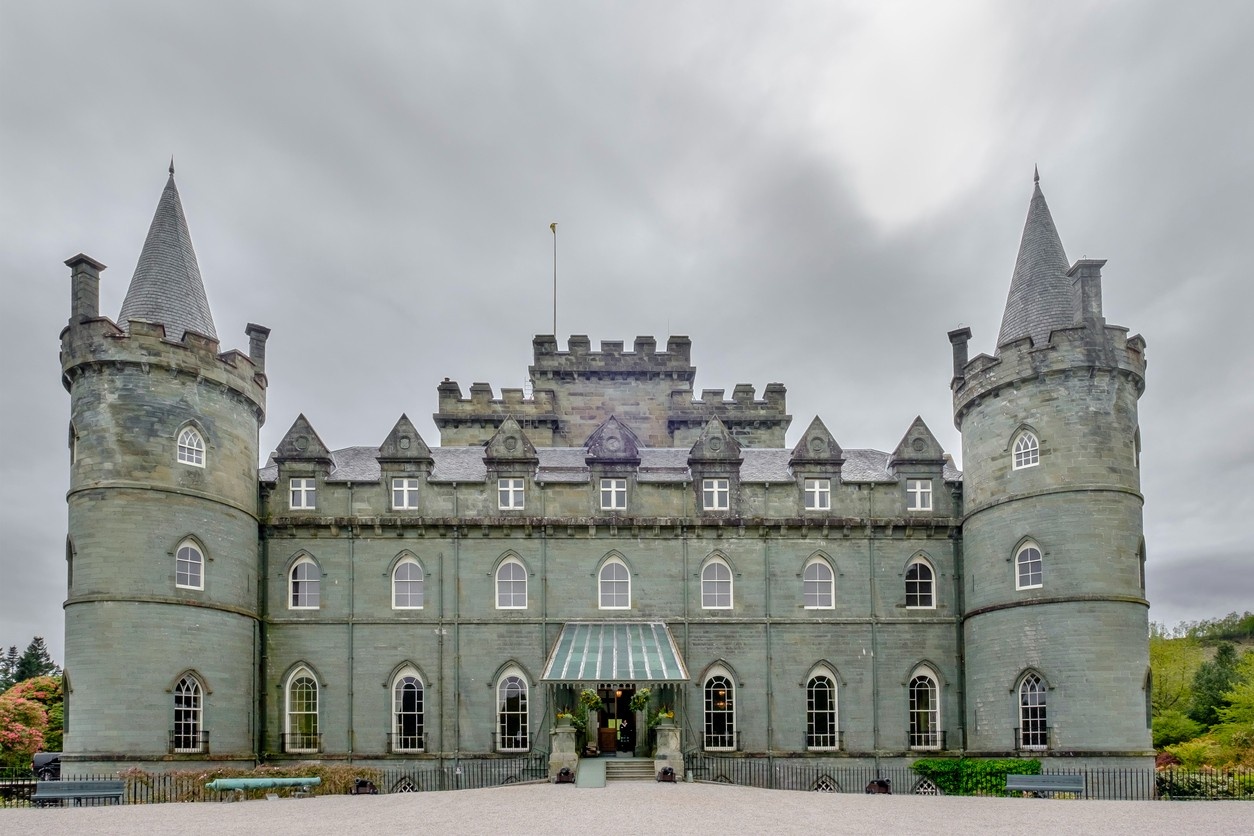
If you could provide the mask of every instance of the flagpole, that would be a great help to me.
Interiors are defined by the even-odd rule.
[[[550,223],[550,229],[553,235],[553,334],[556,339],[557,336],[557,243],[556,232],[557,222]]]

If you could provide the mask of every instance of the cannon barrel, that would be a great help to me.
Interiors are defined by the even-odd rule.
[[[205,784],[206,788],[214,791],[259,789],[285,787],[300,787],[319,786],[322,778],[316,777],[265,777],[263,778],[219,778]]]

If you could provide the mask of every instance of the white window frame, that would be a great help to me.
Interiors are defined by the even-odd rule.
[[[838,684],[834,675],[823,667],[810,673],[806,687],[806,748],[810,751],[835,751],[840,749],[839,710]],[[818,695],[825,690],[829,694],[828,705],[820,705],[821,700]],[[820,726],[829,730],[821,732],[817,730]]]
[[[912,559],[906,568],[905,577],[907,609],[936,609],[937,594],[936,577],[936,572],[929,560],[919,556]],[[916,577],[912,579],[910,575],[916,567],[920,567],[927,572],[927,578]],[[913,593],[917,602],[923,599],[925,584],[927,603],[910,603],[912,595],[911,584],[918,585]]]
[[[425,571],[419,562],[412,556],[407,556],[398,561],[392,572],[392,610],[423,610],[425,595]],[[417,578],[413,577],[413,571],[417,571]],[[403,571],[406,577],[401,577]]]
[[[908,685],[908,736],[909,748],[913,750],[938,750],[942,749],[943,733],[941,721],[939,680],[930,669],[922,668],[915,671]],[[920,702],[919,695],[926,695],[926,703]]]
[[[498,510],[523,510],[525,506],[525,479],[517,477],[498,478]]]
[[[179,463],[202,468],[205,466],[206,454],[206,446],[203,435],[193,427],[185,427],[180,431],[177,441],[177,451],[176,458]]]
[[[601,478],[600,483],[600,510],[626,510],[626,502],[627,480],[623,478]]]
[[[317,563],[309,555],[303,555],[294,562],[288,574],[288,610],[320,610],[320,594],[321,570]]]
[[[1034,672],[1028,672],[1022,678],[1017,691],[1019,707],[1019,745],[1021,749],[1032,750],[1046,750],[1048,746],[1047,686],[1042,678]]]
[[[175,579],[177,588],[196,590],[204,590],[204,570],[205,566],[204,553],[197,543],[191,540],[183,540],[176,550],[176,570]]]
[[[826,511],[831,509],[831,479],[813,479],[807,478],[803,480],[804,494],[804,506],[806,510]]]
[[[1040,460],[1039,441],[1036,435],[1032,431],[1024,430],[1017,435],[1012,446],[1012,470],[1018,470],[1038,466]]]
[[[391,724],[392,739],[390,748],[392,752],[421,752],[425,750],[425,686],[417,671],[411,667],[407,667],[398,673],[393,682]]]
[[[707,677],[703,685],[703,748],[707,751],[735,751],[737,747],[737,739],[735,701],[735,683],[729,673],[719,670]]]
[[[317,479],[313,478],[302,477],[289,479],[290,510],[312,510],[316,508]]]
[[[418,508],[418,497],[419,479],[408,477],[394,477],[392,481],[392,510],[414,510]]]
[[[734,574],[726,560],[720,557],[713,557],[702,566],[700,575],[701,605],[703,610],[729,610],[734,608]],[[726,577],[718,577],[721,571]],[[719,602],[725,595],[725,603]],[[725,586],[725,592],[721,587]]]
[[[284,727],[287,735],[286,752],[299,753],[317,753],[320,748],[320,686],[317,679],[309,669],[303,666],[293,671],[288,678],[285,689],[285,706]],[[291,739],[297,735],[309,738],[301,743],[309,743],[313,745],[294,746]],[[300,683],[302,688],[301,701],[297,701],[296,687]],[[308,721],[302,723],[302,718],[312,718]]]
[[[908,497],[907,510],[914,512],[924,512],[933,510],[932,493],[932,479],[907,479],[906,488]]]
[[[205,747],[203,731],[204,690],[198,678],[189,673],[183,675],[173,689],[173,728],[171,738],[171,749],[173,753],[201,753]]]
[[[500,563],[494,575],[494,586],[496,609],[506,609],[523,610],[527,609],[528,587],[528,574],[525,565],[515,557],[510,557]],[[521,584],[521,604],[517,603],[520,590],[519,584]],[[510,577],[504,577],[508,566]]]
[[[631,590],[630,571],[622,560],[616,557],[605,560],[598,572],[598,600],[599,610],[624,610],[631,608]]]
[[[1043,587],[1043,552],[1035,542],[1027,542],[1022,544],[1016,552],[1015,562],[1015,574],[1016,590],[1022,590],[1037,589]]]
[[[835,588],[834,583],[835,571],[825,558],[815,557],[808,561],[803,570],[803,609],[822,610],[834,609]],[[822,577],[822,573],[826,573],[826,578]]]
[[[726,478],[703,479],[702,487],[703,509],[707,511],[725,511],[730,509],[730,480]]]
[[[529,685],[519,671],[511,668],[498,681],[496,689],[496,726],[497,752],[524,752],[530,750],[529,726]],[[518,698],[517,707],[510,709],[507,702],[512,698]],[[510,723],[510,718],[518,718],[515,723]]]

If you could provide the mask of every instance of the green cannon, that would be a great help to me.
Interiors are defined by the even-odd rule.
[[[286,787],[311,787],[320,785],[321,777],[265,777],[263,778],[220,778],[206,783],[205,788],[216,791],[264,789]]]

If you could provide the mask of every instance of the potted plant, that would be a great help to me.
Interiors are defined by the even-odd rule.
[[[650,688],[642,688],[633,695],[629,703],[629,708],[635,712],[646,711],[651,695]]]
[[[574,716],[568,708],[558,708],[556,715],[556,722],[558,727],[569,727],[573,726],[574,720]]]

